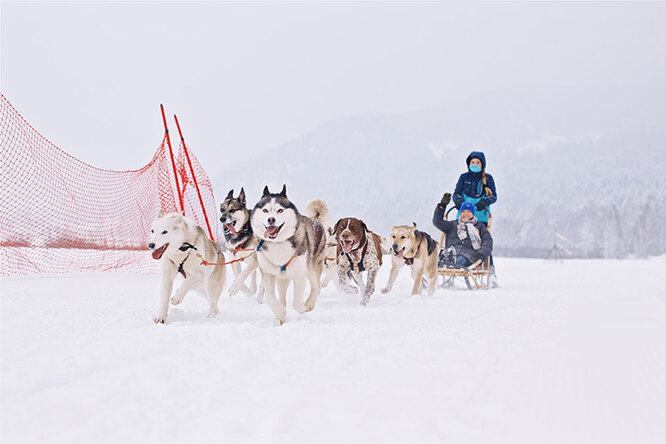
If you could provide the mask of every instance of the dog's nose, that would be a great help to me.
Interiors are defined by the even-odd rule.
[[[393,244],[392,248],[393,248],[394,251],[397,251],[398,247],[398,246],[397,244]]]
[[[223,224],[226,221],[227,217],[226,215],[222,215],[220,218],[220,220]]]
[[[276,220],[275,219],[274,217],[269,217],[267,220],[268,224],[270,225],[274,225]]]
[[[152,249],[155,247],[155,244],[153,243],[149,243],[148,246],[151,250]]]

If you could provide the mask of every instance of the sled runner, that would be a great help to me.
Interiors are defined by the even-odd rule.
[[[491,265],[490,255],[484,260],[480,259],[468,267],[462,268],[455,268],[442,262],[441,258],[443,253],[445,254],[446,238],[446,233],[443,232],[440,239],[438,251],[440,252],[440,260],[438,263],[438,274],[444,277],[442,287],[453,287],[456,278],[462,278],[469,290],[487,289],[490,287]],[[448,214],[457,208],[452,207],[445,213],[444,220],[448,220]],[[489,231],[493,215],[489,214],[488,226]]]

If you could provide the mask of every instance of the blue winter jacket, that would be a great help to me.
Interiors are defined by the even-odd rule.
[[[458,208],[464,202],[470,202],[474,204],[483,199],[487,205],[483,210],[476,210],[475,215],[479,222],[488,222],[489,216],[489,206],[497,201],[497,195],[494,180],[491,174],[486,173],[486,186],[493,192],[487,196],[482,181],[482,172],[476,173],[469,170],[460,176],[453,194],[452,199]],[[475,151],[470,153],[466,160],[468,167],[472,158],[478,158],[482,161],[482,166],[485,170],[486,162],[484,153]]]

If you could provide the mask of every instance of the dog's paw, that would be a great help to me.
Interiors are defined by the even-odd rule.
[[[308,298],[305,302],[306,311],[308,312],[313,310],[315,307],[315,301]]]
[[[153,317],[153,320],[155,324],[165,324],[166,322],[166,316],[161,316],[157,315]]]
[[[174,295],[170,300],[172,305],[177,305],[183,302],[184,296],[178,296]]]
[[[344,288],[345,292],[349,294],[358,294],[359,291],[358,288],[357,288],[353,286],[348,286]]]
[[[300,314],[302,314],[308,311],[310,311],[306,305],[304,304],[294,304],[293,308]]]
[[[211,308],[206,316],[208,318],[215,318],[218,313],[219,315],[219,310],[216,308]]]
[[[381,292],[384,294],[388,293],[391,290],[388,288],[384,288],[380,290],[382,291]]]
[[[370,295],[366,295],[368,294],[364,295],[360,302],[360,305],[365,306],[369,303],[370,299]]]

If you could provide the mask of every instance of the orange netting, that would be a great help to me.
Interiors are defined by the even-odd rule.
[[[4,97],[0,95],[0,218],[0,275],[94,271],[112,271],[155,273],[159,268],[147,250],[150,225],[161,207],[168,212],[180,211],[174,176],[165,137],[148,165],[133,171],[113,171],[96,168],[74,158],[52,144],[29,125]],[[183,194],[185,214],[208,232],[193,180],[181,144],[175,168]],[[210,180],[191,150],[189,154],[213,235],[217,238],[217,221],[214,196]]]

